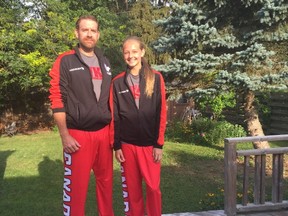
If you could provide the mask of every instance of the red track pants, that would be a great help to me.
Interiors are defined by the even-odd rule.
[[[91,132],[69,129],[69,134],[78,141],[81,147],[77,152],[70,154],[64,152],[64,174],[63,197],[64,216],[85,216],[85,205],[91,170],[93,170],[96,182],[96,196],[99,216],[113,216],[112,195],[113,185],[113,151],[109,143],[109,129],[108,126],[100,130]]]
[[[153,146],[143,147],[136,146],[131,144],[122,144],[122,151],[126,161],[121,164],[122,182],[123,195],[124,201],[125,210],[125,215],[134,216],[143,216],[145,215],[143,194],[142,189],[142,179],[144,179],[146,186],[146,208],[148,216],[161,216],[162,208],[162,201],[160,187],[160,173],[161,163],[154,163],[152,154],[153,150]]]

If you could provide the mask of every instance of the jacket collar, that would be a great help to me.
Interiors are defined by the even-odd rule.
[[[100,57],[101,58],[103,58],[103,52],[97,47],[94,48],[94,52],[99,60]],[[76,47],[74,47],[74,49],[75,51],[78,56],[80,57],[81,55],[80,54],[79,45],[78,43]]]

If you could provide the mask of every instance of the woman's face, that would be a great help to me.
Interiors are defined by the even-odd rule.
[[[140,44],[138,41],[131,39],[132,40],[127,40],[123,45],[123,56],[126,63],[129,67],[131,69],[140,69],[141,67],[141,59],[144,55],[145,54],[145,50],[140,48]]]

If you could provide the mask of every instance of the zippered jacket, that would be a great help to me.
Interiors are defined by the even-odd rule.
[[[76,129],[88,131],[93,131],[101,129],[110,123],[111,119],[111,114],[109,108],[109,92],[111,81],[111,77],[110,64],[107,58],[102,53],[100,49],[95,48],[95,53],[98,58],[102,74],[102,81],[101,92],[99,100],[97,101],[93,88],[92,78],[90,73],[89,66],[84,63],[80,55],[78,47],[66,52],[58,56],[49,74],[51,77],[50,86],[50,94],[49,98],[51,102],[51,108],[53,113],[60,112],[65,112],[66,116],[67,128],[72,129]]]
[[[113,79],[110,92],[110,105],[112,113],[112,120],[110,128],[110,133],[111,135],[110,140],[115,150],[121,149],[121,143],[127,143],[139,146],[153,146],[160,149],[164,144],[164,135],[166,127],[166,100],[164,79],[160,73],[154,70],[155,75],[154,92],[150,98],[147,97],[145,93],[145,80],[143,76],[143,72],[141,69],[140,76],[140,91],[139,110],[136,103],[127,81],[128,72],[122,72]]]

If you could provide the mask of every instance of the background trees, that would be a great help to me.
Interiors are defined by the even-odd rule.
[[[277,53],[276,45],[288,40],[288,16],[288,1],[265,0],[261,1],[254,0],[244,1],[223,0],[219,1],[196,1],[191,4],[181,6],[175,5],[171,16],[157,22],[164,30],[165,34],[160,37],[155,44],[155,49],[160,52],[168,52],[172,54],[172,59],[170,63],[159,68],[166,73],[169,79],[171,91],[177,89],[192,94],[208,95],[211,99],[216,96],[228,92],[234,92],[238,99],[243,99],[244,103],[245,120],[249,134],[253,136],[264,135],[254,104],[255,92],[271,88],[287,88],[287,58],[281,58]],[[268,143],[254,143],[255,147],[268,148]]]
[[[39,45],[39,34],[33,22],[27,22],[26,19],[29,15],[28,11],[28,7],[22,4],[22,1],[8,1],[1,6],[1,16],[0,23],[1,27],[0,32],[0,91],[0,109],[5,109],[20,108],[26,111],[32,104],[36,97],[46,91],[46,84],[48,80],[46,74],[49,67],[49,62],[46,56],[41,55],[41,42]]]
[[[116,14],[106,6],[113,1],[72,1],[44,0],[40,1],[32,0],[28,2],[14,0],[0,3],[0,10],[1,14],[0,23],[0,103],[1,118],[0,131],[8,121],[16,120],[20,128],[30,127],[35,119],[35,127],[39,126],[39,122],[50,122],[46,119],[50,117],[48,110],[49,105],[48,100],[49,77],[48,73],[57,55],[71,48],[77,44],[74,35],[74,31],[76,19],[82,14],[96,14],[100,22],[101,34],[101,42],[99,44],[110,58],[112,63],[115,67],[113,72],[117,73],[121,65],[122,61],[119,48],[128,30],[124,21],[127,19],[125,14]],[[32,121],[28,116],[34,117]]]
[[[250,135],[259,135],[263,133],[254,104],[255,93],[272,87],[285,88],[287,84],[285,80],[287,76],[287,41],[288,37],[287,16],[287,0],[243,0],[239,1],[229,0],[161,1],[137,0],[139,1],[99,0],[95,1],[89,0],[82,1],[70,0],[31,0],[27,1],[19,0],[8,1],[4,0],[0,4],[1,17],[0,22],[0,109],[2,116],[6,113],[18,114],[37,113],[47,113],[47,95],[49,83],[48,71],[58,54],[72,48],[76,43],[73,33],[74,24],[79,15],[88,13],[96,15],[100,22],[101,37],[99,44],[109,57],[113,66],[113,74],[117,73],[124,68],[121,51],[121,44],[124,38],[129,35],[140,35],[148,46],[146,56],[152,65],[161,65],[157,68],[163,72],[169,88],[169,95],[185,94],[189,96],[193,95],[202,105],[213,100],[212,106],[219,115],[225,106],[232,106],[236,101],[245,100],[243,110],[246,116],[247,127]],[[157,20],[157,26],[153,23]],[[167,64],[169,58],[171,62]]]
[[[141,38],[146,45],[146,51],[145,56],[150,64],[154,65],[161,64],[167,62],[169,55],[166,53],[156,55],[151,46],[151,43],[157,39],[161,34],[161,28],[157,27],[154,23],[155,20],[160,19],[169,15],[170,8],[168,7],[155,8],[149,1],[137,1],[131,8],[127,14],[129,18],[127,25],[132,27],[130,29],[129,35],[135,35]]]

